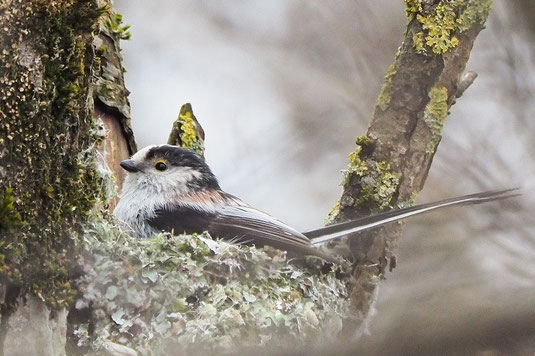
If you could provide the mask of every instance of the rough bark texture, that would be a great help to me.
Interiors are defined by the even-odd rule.
[[[90,0],[43,1],[39,0],[7,0],[0,5],[1,50],[0,57],[0,276],[0,349],[7,354],[25,353],[30,354],[64,354],[66,322],[65,307],[73,302],[76,291],[71,284],[73,263],[78,250],[77,239],[81,226],[95,207],[104,205],[108,194],[103,188],[103,175],[96,164],[103,151],[105,136],[104,123],[94,117],[94,100],[95,88],[101,88],[93,82],[102,78],[113,82],[111,74],[106,77],[106,61],[94,44],[100,21],[115,19],[106,3]],[[132,131],[124,128],[129,122],[121,116],[118,123],[126,134]],[[131,139],[126,146],[131,150],[136,148]],[[115,156],[114,148],[109,148],[109,156]]]
[[[452,1],[442,1],[406,0],[408,22],[404,40],[385,76],[385,81],[366,135],[356,138],[357,150],[350,154],[350,163],[344,175],[342,196],[330,215],[331,222],[343,221],[383,210],[412,204],[424,184],[436,149],[441,138],[441,128],[458,91],[458,86],[475,39],[483,27],[492,3],[488,0]],[[366,233],[361,237],[350,241],[351,257],[355,262],[354,281],[351,296],[354,312],[343,324],[347,335],[362,330],[375,298],[379,282],[383,277],[387,267],[395,268],[397,246],[401,233],[401,224],[392,225]]]
[[[93,45],[98,57],[97,73],[94,77],[94,88],[95,110],[94,117],[101,121],[106,131],[106,138],[103,145],[99,146],[99,151],[115,179],[114,189],[119,192],[126,173],[119,165],[120,161],[132,155],[137,151],[137,147],[131,126],[130,107],[128,99],[129,94],[124,82],[121,51],[118,41],[131,38],[128,30],[129,26],[122,26],[122,16],[108,10],[100,19],[98,32],[93,39]],[[109,197],[109,210],[113,211],[117,201],[116,193]],[[99,6],[104,7],[108,6],[108,0],[99,0]]]
[[[107,132],[106,142],[101,150],[105,155],[108,166],[112,171],[117,183],[119,190],[125,174],[118,164],[121,160],[133,154],[138,150],[131,127],[130,106],[128,99],[129,92],[126,88],[124,81],[121,52],[119,41],[129,39],[131,35],[128,31],[129,26],[122,26],[122,15],[108,11],[100,19],[98,32],[92,41],[98,57],[98,66],[94,81],[95,101],[95,117],[101,119]],[[108,0],[99,0],[99,6],[104,7],[108,6]]]

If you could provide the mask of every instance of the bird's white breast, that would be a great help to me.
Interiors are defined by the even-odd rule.
[[[128,174],[125,179],[119,201],[113,213],[114,215],[130,233],[139,237],[149,237],[157,231],[149,225],[148,221],[155,216],[156,210],[169,208],[169,205],[175,202],[179,196],[188,193],[187,183],[196,176],[197,172],[187,169],[182,168],[172,172],[162,174],[158,173],[140,173]]]

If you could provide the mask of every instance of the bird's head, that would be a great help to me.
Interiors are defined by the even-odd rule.
[[[181,194],[201,189],[220,189],[216,178],[202,157],[190,150],[172,145],[155,145],[148,146],[140,150],[129,159],[121,162],[120,166],[128,172],[122,191],[133,190],[143,190],[157,194]]]

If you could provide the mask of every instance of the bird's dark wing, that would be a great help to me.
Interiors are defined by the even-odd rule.
[[[257,247],[270,246],[299,255],[314,255],[335,262],[333,258],[325,255],[312,246],[309,239],[304,235],[266,213],[251,207],[235,197],[225,194],[223,202],[215,200],[218,204],[214,204],[214,198],[209,204],[205,198],[197,196],[192,199],[182,196],[179,204],[173,204],[171,209],[160,209],[155,212],[155,216],[147,222],[157,230],[179,233],[200,233],[207,231],[213,238],[220,238],[234,243],[253,244]]]
[[[421,205],[386,212],[334,225],[303,233],[306,236],[311,239],[313,245],[341,237],[353,234],[393,222],[398,221],[411,216],[417,215],[434,210],[447,207],[476,204],[518,196],[519,194],[514,192],[519,190],[514,189],[491,191],[473,194]]]

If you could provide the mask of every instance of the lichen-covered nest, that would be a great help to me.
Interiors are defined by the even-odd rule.
[[[110,342],[128,346],[143,354],[186,353],[196,350],[221,352],[236,347],[296,345],[322,343],[330,340],[341,330],[342,320],[349,307],[348,292],[344,280],[349,266],[326,266],[321,260],[291,261],[281,251],[234,245],[213,240],[208,236],[173,236],[161,234],[149,239],[135,239],[123,233],[106,221],[99,221],[88,228],[84,241],[85,254],[81,262],[84,272],[79,281],[79,289],[82,294],[76,303],[76,309],[83,312],[90,310],[90,321],[78,324],[74,332],[77,344],[98,351]]]

